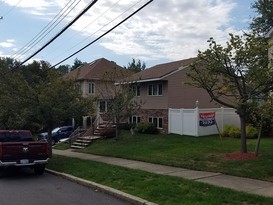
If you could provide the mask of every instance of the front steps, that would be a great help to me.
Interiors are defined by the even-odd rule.
[[[115,129],[116,126],[111,124],[100,124],[99,126],[95,128],[94,132],[93,133],[91,129],[86,131],[82,136],[77,137],[77,138],[72,144],[70,147],[76,149],[82,149],[90,145],[93,141],[99,139],[104,137],[102,136],[106,136],[108,131]]]
[[[101,138],[101,136],[80,136],[82,137],[78,137],[75,142],[72,143],[71,148],[76,149],[82,149],[90,145],[93,141]]]

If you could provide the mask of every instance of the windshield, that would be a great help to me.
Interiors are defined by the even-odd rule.
[[[52,131],[52,133],[55,133],[59,131],[60,129],[58,126],[56,129],[55,127]]]

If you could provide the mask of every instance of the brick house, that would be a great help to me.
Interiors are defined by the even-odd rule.
[[[184,83],[188,80],[186,74],[189,70],[189,65],[196,59],[194,58],[182,60],[168,63],[160,64],[144,70],[131,76],[129,83],[131,83],[137,100],[141,100],[144,103],[141,109],[137,115],[131,117],[130,121],[134,123],[145,121],[153,122],[162,132],[168,132],[168,112],[169,108],[195,108],[197,105],[201,108],[211,108],[222,107],[211,100],[211,99],[205,90],[191,86]]]

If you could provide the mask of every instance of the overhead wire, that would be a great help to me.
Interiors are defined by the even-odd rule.
[[[56,39],[65,31],[74,23],[85,13],[93,6],[95,5],[95,3],[99,0],[94,0],[82,11],[69,23],[59,32],[45,44],[33,54],[26,59],[22,62],[21,62],[19,66],[22,65],[36,55],[51,43]]]
[[[72,0],[74,1],[70,0],[60,12],[35,36],[25,45],[18,51],[14,54],[13,53],[12,58],[18,59],[19,58],[29,51],[45,38],[56,26],[60,24],[67,15],[78,5],[81,0]],[[77,1],[78,1],[74,6],[73,4]]]
[[[72,57],[88,47],[106,35],[122,24],[133,16],[140,11],[145,7],[150,4],[153,0],[150,0],[138,9],[124,19],[110,29],[88,44],[72,54],[67,57],[61,61],[55,64],[48,69],[51,69],[62,63]]]
[[[6,0],[1,0],[0,3],[1,6],[5,1]]]
[[[85,29],[91,25],[97,20],[102,17],[102,16],[113,8],[114,8],[114,6],[118,4],[121,0],[116,1],[114,4],[113,3],[111,7],[105,10],[105,11],[92,21],[79,31],[80,33],[84,31]],[[69,37],[71,38],[66,39],[66,41],[71,41],[69,40],[73,39],[74,36],[76,36],[76,34],[73,35]],[[80,43],[76,43],[78,44],[69,49],[64,52],[66,53],[71,50],[79,44]],[[65,43],[61,43],[63,44],[60,44],[56,47],[58,48],[62,48]],[[52,54],[52,52],[50,53],[49,53],[43,56],[49,56],[47,55]],[[60,57],[60,55],[56,57],[53,60],[59,57]],[[57,50],[56,48],[53,52],[56,52]],[[62,55],[65,53],[60,54]],[[91,37],[93,35],[92,33]],[[82,42],[83,41],[79,42],[82,43]],[[91,36],[87,37],[88,38]]]
[[[15,4],[17,5],[15,5],[11,8],[5,13],[2,15],[1,16],[2,19],[7,16],[10,12],[16,8],[22,0],[20,0]],[[3,4],[4,2],[5,1],[2,2]],[[1,5],[1,1],[0,4]]]

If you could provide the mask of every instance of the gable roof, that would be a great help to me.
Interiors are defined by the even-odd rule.
[[[130,81],[137,82],[145,82],[158,80],[162,80],[166,77],[188,66],[196,60],[196,58],[191,58],[183,60],[156,65],[150,68],[146,69],[131,76],[129,77]]]
[[[118,75],[116,72],[114,81],[120,78],[123,78],[131,73],[127,70],[118,65],[114,62],[108,60],[104,58],[100,58],[90,63],[87,63],[73,70],[65,75],[64,78],[66,78],[80,81],[81,80],[100,80],[104,78],[106,73],[118,71]]]
[[[267,38],[269,38],[273,36],[273,26],[265,36]]]

